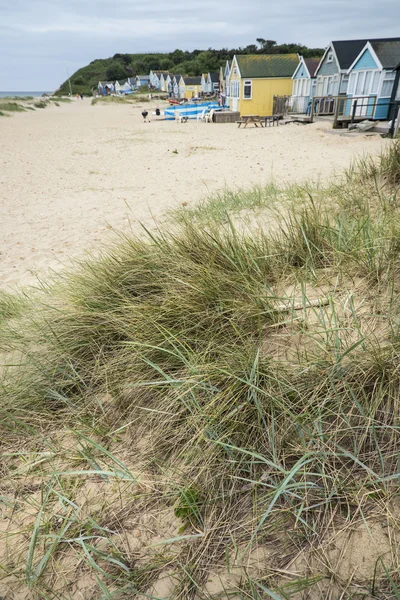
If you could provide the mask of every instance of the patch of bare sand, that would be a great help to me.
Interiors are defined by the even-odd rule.
[[[70,104],[49,107],[45,110],[19,114],[7,119],[0,119],[2,146],[0,161],[0,183],[2,190],[0,202],[1,229],[0,250],[0,286],[12,288],[16,285],[34,283],[35,273],[44,274],[49,269],[59,269],[73,258],[81,257],[85,250],[99,251],[116,238],[115,231],[127,232],[139,229],[139,222],[149,224],[162,220],[166,210],[186,202],[190,205],[205,196],[225,187],[239,187],[268,183],[272,178],[277,182],[298,182],[306,178],[325,179],[348,166],[353,158],[365,154],[377,154],[387,142],[379,137],[361,136],[350,138],[329,135],[330,123],[317,123],[308,126],[288,125],[275,128],[239,130],[235,124],[178,123],[167,121],[142,122],[140,107],[131,105],[91,106],[89,100],[75,100]],[[157,108],[154,100],[149,112]]]

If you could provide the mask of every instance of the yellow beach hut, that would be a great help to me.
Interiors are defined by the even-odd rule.
[[[198,97],[201,91],[201,77],[185,77],[181,76],[179,84],[179,92],[180,98],[190,99],[193,98]]]
[[[292,96],[293,82],[292,77],[299,63],[299,58],[297,54],[274,54],[266,55],[235,55],[232,62],[229,79],[230,89],[229,105],[231,110],[240,112],[240,116],[251,115],[269,116],[273,114],[273,96]]]

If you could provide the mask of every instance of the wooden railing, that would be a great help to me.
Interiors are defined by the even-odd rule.
[[[285,96],[274,96],[273,109],[273,115],[286,116],[293,114],[303,114],[309,117],[309,122],[313,122],[318,117],[331,117],[333,120],[333,127],[335,128],[339,126],[364,120],[388,120],[394,122],[398,114],[400,102],[387,99],[378,98],[377,96],[318,96],[311,99],[307,97]],[[392,128],[390,131],[393,135]]]

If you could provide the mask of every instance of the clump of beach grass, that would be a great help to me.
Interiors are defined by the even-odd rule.
[[[67,97],[59,96],[52,96],[46,99],[50,102],[59,103],[68,103],[72,102],[71,98]]]
[[[26,309],[29,302],[28,297],[21,292],[17,293],[12,293],[4,290],[0,290],[0,323],[3,321],[20,316],[24,311]]]
[[[0,101],[0,108],[2,111],[11,112],[24,112],[25,110],[24,106],[17,102],[5,101]]]
[[[25,101],[32,100],[35,98],[32,96],[7,96],[0,100],[0,103],[2,100],[11,101]]]
[[[378,162],[375,170],[362,177],[360,165],[329,189],[294,187],[281,193],[280,221],[255,233],[238,229],[232,221],[236,211],[271,203],[278,212],[279,188],[271,187],[243,198],[227,193],[209,204],[213,218],[206,220],[207,204],[183,215],[167,229],[127,238],[100,258],[88,260],[36,291],[35,299],[20,314],[5,297],[8,326],[2,327],[3,376],[0,407],[3,451],[2,509],[10,524],[5,537],[12,550],[0,560],[8,580],[44,597],[55,586],[60,597],[73,597],[80,579],[94,597],[202,599],[315,599],[332,597],[399,598],[399,409],[400,385],[399,366],[400,214],[396,199],[398,145],[392,144]]]
[[[91,105],[102,104],[133,104],[146,102],[150,102],[148,95],[128,94],[130,95],[117,95],[99,96],[92,99]]]

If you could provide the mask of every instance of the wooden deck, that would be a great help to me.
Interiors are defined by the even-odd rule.
[[[374,119],[365,115],[362,116],[360,115],[352,117],[350,116],[337,116],[335,124],[335,128],[347,128],[350,123],[359,123],[364,121],[369,120],[373,121]]]

